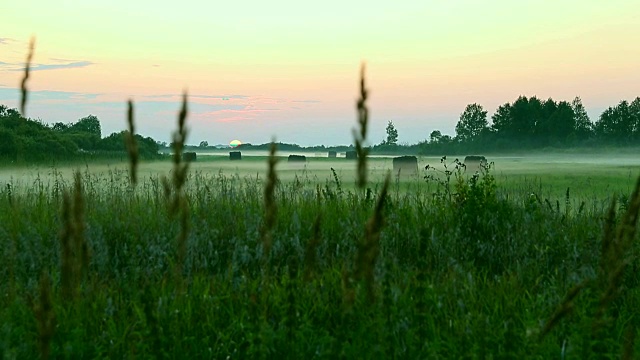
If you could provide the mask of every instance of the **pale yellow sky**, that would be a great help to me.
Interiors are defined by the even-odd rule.
[[[140,133],[168,141],[179,103],[177,95],[186,87],[192,95],[191,142],[225,143],[235,138],[255,143],[268,142],[274,135],[278,140],[303,144],[349,144],[354,123],[359,62],[367,61],[367,80],[371,91],[371,142],[382,141],[387,120],[393,120],[398,129],[400,142],[417,143],[435,129],[451,134],[460,114],[467,103],[480,102],[491,114],[499,104],[513,101],[520,95],[569,100],[580,95],[594,121],[603,108],[639,96],[640,71],[636,70],[640,52],[640,1],[397,1],[393,2],[327,1],[310,3],[298,1],[240,1],[218,2],[186,0],[169,4],[147,1],[28,1],[7,3],[2,9],[0,39],[0,102],[15,106],[20,78],[30,35],[36,36],[35,68],[28,86],[35,91],[46,91],[29,101],[28,115],[51,121],[71,122],[91,113],[102,119],[104,135],[124,128],[124,103],[129,96],[141,104],[138,113]]]

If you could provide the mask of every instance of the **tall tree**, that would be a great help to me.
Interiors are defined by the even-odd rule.
[[[548,98],[542,105],[539,116],[535,124],[534,133],[539,145],[547,145],[551,139],[556,137],[557,125],[554,116],[558,109],[558,105],[552,98]],[[530,106],[536,107],[534,101],[533,106],[530,102]]]
[[[99,139],[101,138],[101,127],[99,119],[95,115],[90,115],[79,120],[76,124],[71,125],[70,130],[74,132],[81,132],[91,134],[95,136]]]
[[[398,133],[392,121],[389,121],[387,126],[386,129],[387,137],[383,144],[390,145],[397,145],[398,135]]]
[[[442,137],[442,135],[441,131],[437,130],[435,130],[430,133],[430,137],[429,141],[432,145],[433,144],[439,143]]]
[[[548,123],[550,123],[552,131],[548,140],[564,142],[575,129],[575,122],[573,109],[569,103],[565,101],[560,101],[557,105],[556,109],[553,114],[549,117]]]
[[[629,107],[629,111],[631,119],[632,125],[632,134],[634,139],[640,139],[640,97],[636,97],[632,102]]]
[[[591,136],[593,132],[593,124],[590,119],[583,105],[580,97],[575,97],[572,102],[571,105],[574,115],[574,133],[578,139],[585,139]]]
[[[629,140],[632,137],[634,125],[630,107],[628,102],[623,100],[616,107],[610,107],[603,112],[595,125],[595,129],[598,136],[604,139],[612,140],[617,142]]]
[[[538,123],[542,115],[542,102],[536,97],[528,98],[524,96],[520,96],[512,105],[510,113],[513,127],[510,135],[519,140],[530,139],[535,133],[536,124]]]
[[[460,116],[460,118],[455,128],[458,140],[462,142],[467,142],[476,140],[483,131],[488,127],[487,112],[481,105],[475,103],[467,105],[464,111]]]
[[[79,120],[74,124],[73,124],[65,131],[73,142],[79,147],[85,150],[94,149],[98,144],[101,138],[101,127],[99,119],[95,115],[90,115]]]
[[[492,122],[491,129],[496,133],[501,136],[508,135],[513,127],[511,115],[511,103],[506,103],[501,105],[492,116]]]

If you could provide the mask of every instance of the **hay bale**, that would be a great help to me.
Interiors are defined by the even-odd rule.
[[[357,152],[355,151],[348,151],[345,153],[346,159],[357,159],[358,157]]]
[[[241,152],[239,151],[233,151],[229,153],[229,159],[232,160],[240,160],[242,159]]]
[[[474,173],[481,170],[481,166],[487,164],[487,160],[486,160],[485,156],[475,155],[470,155],[465,157],[464,162],[466,168],[466,172],[472,172]]]
[[[395,173],[410,175],[416,174],[418,171],[418,161],[416,156],[402,156],[393,158],[393,169]]]
[[[298,162],[296,163],[302,162],[306,162],[306,156],[302,155],[289,155],[288,160],[289,163],[294,162]]]
[[[328,153],[328,157],[331,158],[336,158],[337,156],[337,152],[335,151],[329,151]]]
[[[189,162],[195,162],[197,157],[195,152],[185,152],[184,151],[183,156],[184,161]]]

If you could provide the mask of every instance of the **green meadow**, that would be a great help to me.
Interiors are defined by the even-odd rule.
[[[614,195],[628,195],[632,192],[636,179],[640,174],[640,156],[634,153],[594,152],[585,154],[555,153],[487,155],[488,161],[493,163],[492,170],[499,192],[505,196],[520,198],[535,193],[544,198],[565,200],[567,188],[572,200],[589,202],[610,200]],[[286,184],[297,181],[313,187],[336,181],[330,169],[334,169],[345,189],[355,189],[356,173],[356,162],[340,158],[327,158],[325,153],[300,153],[295,154],[307,155],[307,161],[304,165],[287,163],[287,153],[278,155],[279,161],[277,167],[279,179]],[[5,183],[30,184],[38,178],[43,182],[50,182],[56,176],[65,181],[70,181],[75,170],[91,173],[95,177],[107,177],[129,171],[129,164],[126,158],[121,160],[103,160],[99,162],[87,163],[38,165],[0,168],[0,181]],[[393,172],[392,156],[382,156],[370,157],[368,161],[370,180],[374,185],[383,181],[389,171],[397,190],[433,192],[437,190],[436,183],[423,180],[425,175],[430,174],[443,178],[444,163],[455,172],[455,158],[464,163],[464,156],[449,155],[443,163],[441,156],[418,156],[418,172],[411,174]],[[263,179],[267,170],[267,152],[245,152],[242,161],[229,161],[228,152],[219,151],[200,154],[195,162],[190,164],[190,173],[208,176],[221,174],[228,177]],[[142,163],[138,171],[144,179],[170,175],[172,164],[168,159]],[[467,177],[474,172],[462,169],[462,174]],[[424,169],[427,164],[436,170],[429,172]]]
[[[180,178],[184,164],[161,160],[138,164],[138,183],[132,186],[128,161],[7,167],[0,169],[0,272],[0,355],[4,358],[315,358],[319,359],[560,358],[637,358],[640,353],[636,348],[640,306],[637,219],[640,195],[632,195],[640,172],[640,159],[632,154],[547,154],[486,156],[492,164],[476,176],[455,169],[454,157],[420,157],[418,174],[393,174],[391,158],[372,157],[367,160],[368,183],[364,189],[356,187],[356,161],[309,156],[305,165],[287,163],[285,155],[272,167],[264,153],[233,161],[223,154],[200,156]],[[391,173],[388,190],[383,180]]]

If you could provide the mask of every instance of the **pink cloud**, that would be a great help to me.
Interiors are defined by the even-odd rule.
[[[257,109],[250,105],[243,109],[238,110],[232,109],[227,109],[203,113],[193,115],[197,119],[208,120],[212,120],[216,122],[232,122],[254,120],[260,115],[268,112],[272,112],[279,111],[279,109]]]

